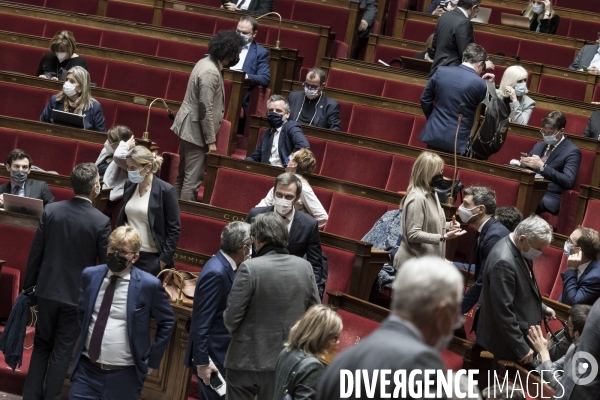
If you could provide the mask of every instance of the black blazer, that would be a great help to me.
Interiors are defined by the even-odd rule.
[[[482,271],[484,265],[493,247],[502,239],[509,235],[510,231],[492,216],[484,225],[479,236],[479,243],[477,247],[477,251],[475,257],[475,267],[474,276],[475,282],[463,296],[462,309],[463,314],[468,312],[479,300],[483,284]]]
[[[87,267],[106,263],[108,237],[111,231],[110,219],[94,207],[91,202],[85,199],[76,197],[72,199],[49,204],[45,208],[31,247],[28,260],[24,284],[25,289],[36,285],[36,296],[53,300],[74,306],[78,306],[81,275],[83,269]]]
[[[461,64],[463,53],[468,45],[474,42],[472,23],[459,8],[453,10],[445,13],[440,16],[436,25],[432,45],[435,52],[434,60],[430,72],[431,77],[440,66],[456,66]]]
[[[541,324],[542,312],[542,299],[530,265],[526,264],[516,246],[508,235],[495,245],[489,255],[482,271],[483,277],[483,285],[479,308],[476,316],[477,322],[477,343],[493,354],[496,359],[502,359],[512,361],[517,361],[524,357],[530,350],[530,345],[526,338],[529,327]]]
[[[169,266],[173,266],[173,255],[176,249],[180,234],[180,214],[177,194],[175,188],[168,183],[155,176],[153,178],[148,208],[148,220],[150,228],[152,232],[152,237],[159,253],[159,260],[163,262]],[[128,180],[125,184],[122,205],[117,221],[117,226],[123,226],[127,221],[127,216],[125,212],[125,208],[127,203],[131,198],[138,185]]]
[[[278,151],[282,165],[286,165],[286,161],[290,154],[303,148],[309,148],[310,146],[302,131],[300,124],[296,122],[288,120],[284,124],[281,129],[278,144]],[[275,129],[269,127],[263,134],[260,141],[254,151],[246,160],[254,161],[263,163],[270,164],[270,159],[274,136]]]
[[[600,140],[600,110],[596,111],[591,115],[585,130],[582,136]]]
[[[530,31],[537,31],[539,24],[540,26],[539,31],[540,33],[555,34],[557,30],[560,21],[560,17],[556,14],[549,19],[543,19],[538,22],[538,15],[531,19],[530,24]]]
[[[296,210],[294,216],[290,230],[289,243],[287,249],[291,255],[302,257],[306,256],[307,261],[312,265],[316,283],[321,294],[323,291],[328,275],[327,266],[323,263],[318,224],[314,218],[307,214]],[[250,223],[255,216],[261,214],[274,211],[274,205],[267,207],[256,207],[251,209],[246,218],[245,222]]]
[[[598,51],[600,44],[590,44],[588,45],[584,45],[580,51],[577,56],[569,67],[568,69],[577,70],[589,67],[593,59]]]
[[[249,13],[260,15],[273,11],[273,0],[252,0],[247,10],[248,14]]]
[[[340,120],[339,116],[340,108],[339,103],[323,94],[322,94],[321,99],[317,105],[316,112],[311,125],[314,126],[340,131]],[[305,97],[304,91],[294,91],[289,94],[288,100],[290,108],[290,119],[297,122]]]
[[[43,200],[44,206],[50,203],[54,203],[54,197],[49,188],[46,182],[31,179],[27,179],[25,183],[25,197]],[[12,184],[9,180],[7,183],[0,185],[0,195],[5,193],[12,194]]]

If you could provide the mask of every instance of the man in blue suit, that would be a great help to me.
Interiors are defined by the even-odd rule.
[[[245,160],[260,162],[281,167],[285,167],[291,154],[301,149],[310,147],[308,141],[304,135],[300,126],[297,122],[289,121],[290,113],[290,109],[288,101],[282,95],[272,95],[267,102],[268,114],[268,119],[271,129],[266,130],[263,134],[254,152]]]
[[[232,286],[237,268],[249,255],[251,246],[250,225],[244,222],[237,221],[229,224],[225,227],[221,235],[220,251],[206,263],[198,279],[194,297],[194,305],[189,339],[184,360],[184,364],[193,370],[198,378],[202,398],[208,400],[217,400],[223,398],[216,391],[209,387],[211,374],[219,371],[225,379],[226,373],[224,365],[225,358],[231,337],[223,322],[223,314],[227,305],[227,299]]]
[[[153,276],[135,267],[141,245],[141,238],[132,226],[120,226],[109,236],[107,264],[86,268],[82,275],[78,314],[81,331],[73,362],[72,384],[69,399],[139,399],[145,378],[153,370],[158,368],[172,333],[175,322],[173,311],[160,281]],[[150,337],[150,324],[152,317],[157,325],[153,343]]]
[[[568,269],[561,274],[563,285],[563,291],[561,296],[558,301],[571,306],[579,304],[593,305],[596,300],[600,297],[600,262],[597,258],[600,251],[600,236],[596,230],[579,226],[570,236],[565,243],[564,248],[564,252],[568,259],[567,265]]]
[[[460,155],[465,153],[474,121],[474,117],[477,107],[485,98],[487,91],[487,86],[484,80],[479,76],[485,69],[487,54],[483,48],[475,43],[470,43],[463,54],[463,62],[460,66],[440,67],[430,79],[421,96],[421,105],[427,121],[419,137],[420,141],[426,144],[428,149],[452,153],[454,149],[455,136],[461,105],[464,105],[463,118],[458,134],[457,153]],[[493,78],[492,74],[486,74],[484,78],[488,77]]]
[[[568,190],[572,188],[575,182],[581,162],[581,150],[571,142],[564,134],[564,129],[566,125],[566,119],[563,113],[555,110],[547,114],[543,119],[541,132],[543,136],[543,141],[535,144],[528,157],[522,157],[520,161],[521,166],[528,167],[550,182],[547,190],[536,210],[536,214],[547,212],[558,215],[563,190]]]
[[[237,33],[245,40],[246,44],[243,46],[239,56],[239,62],[229,69],[245,72],[247,79],[251,80],[250,88],[245,97],[243,105],[244,111],[244,115],[247,117],[251,90],[257,86],[268,88],[270,81],[269,51],[257,43],[255,40],[258,28],[258,21],[254,18],[250,16],[242,16],[239,21],[236,28]]]

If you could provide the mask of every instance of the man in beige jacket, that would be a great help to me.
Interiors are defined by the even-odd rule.
[[[242,46],[245,44],[243,38],[234,31],[219,31],[211,40],[208,47],[209,55],[198,62],[195,66],[191,74],[183,102],[171,129],[179,138],[179,147],[180,163],[175,186],[179,197],[184,200],[196,201],[199,188],[202,182],[205,168],[205,153],[216,151],[216,135],[222,122],[225,110],[225,99],[223,79],[221,73],[223,67],[237,64]]]

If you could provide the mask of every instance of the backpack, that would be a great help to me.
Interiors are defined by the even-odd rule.
[[[501,149],[505,141],[508,132],[509,124],[509,117],[511,113],[510,106],[506,100],[497,96],[495,86],[487,80],[488,92],[483,103],[486,107],[484,120],[477,131],[472,137],[468,145],[466,155],[471,158],[482,160],[486,160]]]

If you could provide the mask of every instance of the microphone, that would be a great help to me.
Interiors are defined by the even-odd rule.
[[[278,32],[277,40],[274,49],[280,50],[280,36],[281,28],[282,18],[280,14],[276,12],[269,12],[255,18],[257,20],[269,15],[275,15],[279,17],[279,21]]]
[[[143,133],[142,140],[147,141],[149,141],[149,133],[148,131],[150,116],[151,109],[153,105],[156,101],[158,101],[162,102],[165,108],[170,119],[172,120],[176,119],[174,114],[170,109],[165,101],[161,98],[155,98],[149,105],[148,107],[147,120],[145,132]]]
[[[454,195],[455,195],[454,191],[455,183],[457,179],[457,147],[458,135],[460,128],[461,122],[466,110],[466,107],[464,103],[460,103],[459,105],[458,118],[458,122],[455,134],[454,149],[454,170],[450,195],[447,200],[446,204],[449,205],[454,206],[455,200]]]

